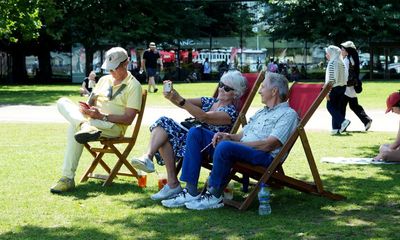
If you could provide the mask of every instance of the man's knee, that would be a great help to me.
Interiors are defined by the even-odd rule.
[[[57,105],[60,106],[58,105],[63,105],[63,104],[71,102],[67,97],[61,97],[61,98],[57,100]]]
[[[234,154],[234,149],[237,144],[230,141],[223,141],[219,143],[218,143],[215,149],[215,156],[217,155],[226,157],[227,156]]]
[[[61,109],[67,109],[69,105],[73,104],[71,100],[70,99],[66,97],[61,97],[63,98],[58,99],[56,103],[57,107],[58,110],[61,111]]]

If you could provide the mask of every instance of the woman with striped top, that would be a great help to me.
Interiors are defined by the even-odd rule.
[[[347,77],[346,75],[345,66],[341,54],[341,48],[331,45],[326,49],[326,56],[328,63],[326,70],[325,83],[333,82],[333,86],[327,98],[327,109],[332,117],[332,135],[340,134],[340,133],[344,132],[351,122],[345,118],[344,107],[344,95],[346,88]]]

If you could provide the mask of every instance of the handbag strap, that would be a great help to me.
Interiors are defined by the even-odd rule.
[[[116,96],[122,92],[126,86],[126,84],[122,84],[120,88],[113,94],[112,91],[112,86],[110,86],[109,91],[108,97],[110,100],[110,101],[114,99],[115,97]]]

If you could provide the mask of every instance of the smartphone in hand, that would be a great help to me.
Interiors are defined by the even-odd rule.
[[[90,105],[89,105],[85,102],[79,101],[79,104],[85,109],[90,109]]]
[[[172,88],[172,81],[168,80],[164,80],[166,81],[163,81],[163,90],[166,94],[167,93],[171,92]]]

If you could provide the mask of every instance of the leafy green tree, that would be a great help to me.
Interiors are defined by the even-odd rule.
[[[12,72],[11,83],[16,82],[23,82],[27,79],[25,61],[25,56],[32,54],[38,55],[41,70],[38,72],[45,76],[44,79],[50,79],[51,74],[50,61],[50,56],[49,51],[45,50],[51,48],[51,38],[44,36],[46,26],[44,23],[44,19],[49,23],[53,22],[59,15],[55,9],[55,4],[53,0],[0,0],[0,31],[1,47],[12,55]]]
[[[25,63],[23,60],[24,56],[22,51],[17,46],[26,41],[37,38],[39,35],[39,31],[42,25],[39,15],[38,6],[38,0],[34,1],[10,0],[11,1],[4,0],[0,0],[0,39],[2,39],[2,46],[8,48],[13,56],[12,72],[14,73],[12,78],[22,79],[26,77],[26,73],[23,71],[16,71],[19,69],[25,69]]]
[[[82,43],[86,49],[87,59],[87,70],[91,69],[92,56],[94,51],[117,45],[125,47],[129,45],[146,44],[151,41],[171,43],[176,43],[175,39],[206,37],[210,31],[212,35],[218,36],[239,32],[241,28],[249,30],[247,17],[237,3],[218,3],[214,5],[212,1],[179,1],[157,0],[59,0],[20,0],[6,1],[0,0],[0,13],[4,13],[5,19],[0,20],[1,32],[0,38],[8,44],[6,48],[12,53],[13,57],[19,64],[15,64],[14,73],[21,73],[25,66],[24,56],[28,54],[38,55],[39,59],[40,75],[41,82],[48,82],[51,78],[50,51],[69,49],[72,43]],[[22,14],[22,18],[17,18],[10,12]],[[33,23],[29,29],[23,21],[28,21]],[[14,75],[14,79],[20,81],[25,77]],[[9,2],[16,3],[12,6],[8,6]],[[22,30],[24,26],[28,30]]]
[[[298,39],[315,42],[319,41],[330,42],[337,44],[348,39],[369,41],[370,40],[380,40],[398,38],[400,31],[398,27],[400,16],[400,2],[396,0],[377,1],[371,0],[332,0],[328,1],[308,0],[269,0],[271,1],[264,1],[269,3],[270,11],[265,18],[269,26],[267,31],[274,36],[275,39]]]
[[[39,13],[38,4],[39,0],[31,0],[27,1],[19,0],[0,0],[0,38],[7,40],[11,42],[17,42],[23,40],[28,40],[37,38],[39,35],[39,31],[42,25],[42,23],[39,17]]]

